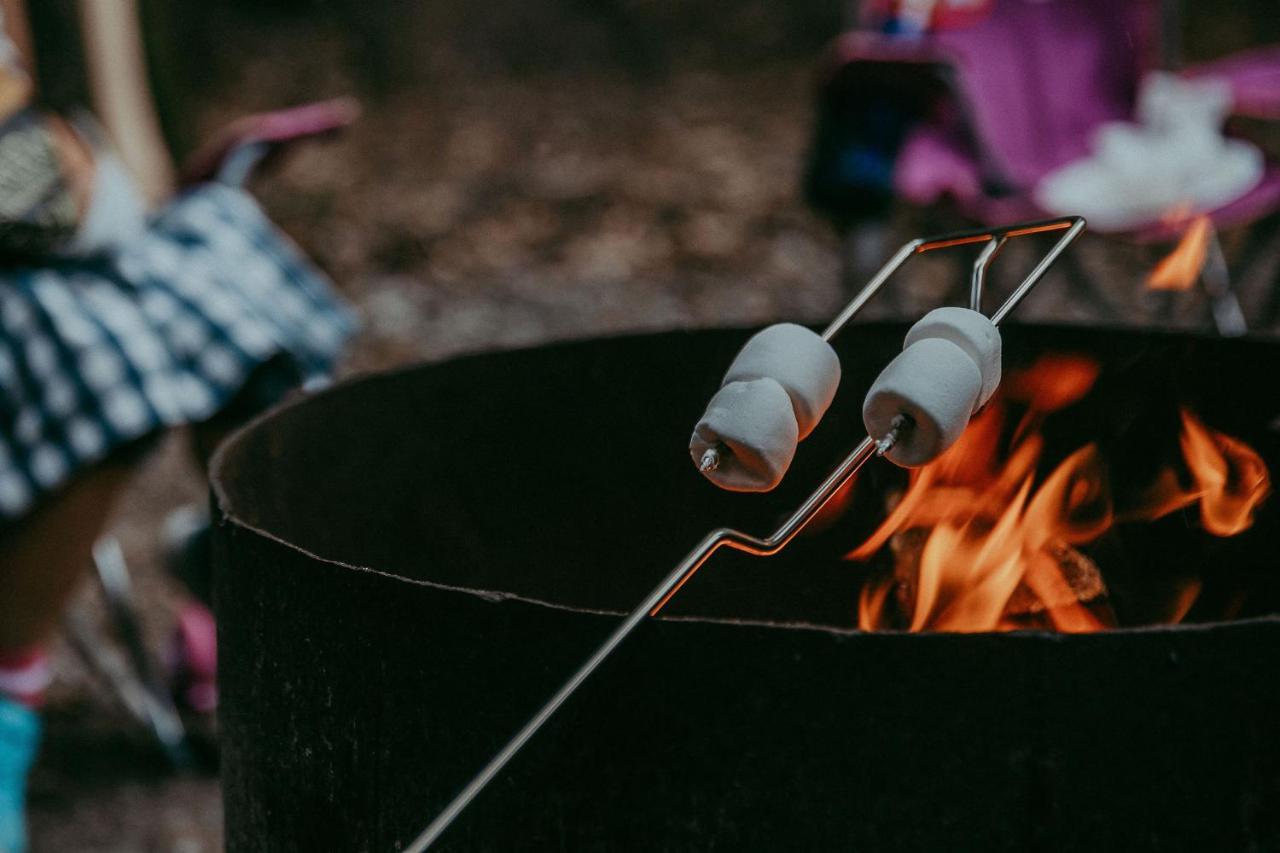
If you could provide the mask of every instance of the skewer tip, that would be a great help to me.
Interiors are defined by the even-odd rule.
[[[888,432],[876,442],[876,452],[878,456],[883,456],[891,450],[901,438],[902,432],[910,427],[911,421],[907,416],[899,414],[895,417]]]

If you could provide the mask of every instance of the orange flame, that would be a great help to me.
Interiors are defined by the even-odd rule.
[[[1025,403],[1034,411],[1047,413],[1059,410],[1079,401],[1091,390],[1100,372],[1100,366],[1095,360],[1082,355],[1063,353],[1052,353],[1042,356],[1029,368],[1006,377],[1001,390],[1005,398]]]
[[[1172,469],[1163,471],[1149,492],[1143,509],[1128,515],[1135,520],[1155,519],[1199,502],[1201,523],[1208,532],[1223,537],[1235,535],[1251,527],[1255,509],[1270,492],[1269,473],[1265,462],[1252,448],[1237,439],[1208,428],[1192,413],[1184,409],[1181,414],[1182,428],[1179,439],[1183,457],[1190,476],[1190,485],[1183,487]]]
[[[894,557],[894,574],[866,581],[858,604],[858,624],[864,630],[904,627],[911,631],[936,630],[967,632],[1039,627],[1068,632],[1096,631],[1114,625],[1099,569],[1078,548],[1098,539],[1118,521],[1151,520],[1198,503],[1204,529],[1218,536],[1233,535],[1251,526],[1254,510],[1269,491],[1269,474],[1260,456],[1243,442],[1210,429],[1189,411],[1182,411],[1180,442],[1186,486],[1172,467],[1164,471],[1135,507],[1118,514],[1112,502],[1107,468],[1097,447],[1090,443],[1067,456],[1037,485],[1037,471],[1043,448],[1038,426],[1046,414],[1087,395],[1099,371],[1096,363],[1076,356],[1044,358],[1029,371],[1009,377],[1007,393],[1029,405],[1003,461],[999,452],[1005,417],[1004,403],[993,404],[975,418],[957,444],[930,465],[911,471],[907,488],[883,522],[848,558],[865,562],[888,546]],[[1199,590],[1198,583],[1181,592],[1171,613],[1175,621],[1188,612]]]
[[[1212,222],[1208,216],[1202,215],[1192,219],[1179,242],[1167,257],[1161,260],[1147,277],[1146,284],[1150,291],[1185,291],[1190,289],[1198,278],[1204,265],[1212,232]]]

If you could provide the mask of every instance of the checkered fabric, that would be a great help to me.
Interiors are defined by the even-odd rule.
[[[78,469],[102,459],[122,445],[166,427],[210,419],[253,379],[272,374],[281,386],[323,378],[352,327],[352,319],[324,278],[268,221],[252,199],[238,189],[210,183],[176,199],[151,224],[145,235],[111,258],[60,262],[47,266],[0,269],[0,518],[16,518],[28,511],[39,496],[66,482]]]

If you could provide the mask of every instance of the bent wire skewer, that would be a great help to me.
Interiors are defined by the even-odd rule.
[[[761,539],[731,528],[713,529],[636,607],[581,666],[405,849],[403,853],[421,853],[430,847],[473,800],[611,653],[647,618],[656,616],[678,591],[719,548],[724,547],[759,556],[771,556],[781,551],[855,473],[873,456],[886,454],[912,424],[902,419],[880,441],[866,436],[787,520],[769,536]],[[1075,216],[1002,227],[959,232],[932,238],[917,238],[903,245],[823,331],[821,337],[828,342],[841,332],[902,266],[914,255],[964,245],[985,244],[972,265],[969,308],[980,312],[986,276],[992,262],[1009,239],[1050,232],[1065,232],[989,319],[996,326],[1017,307],[1069,245],[1079,236],[1086,226],[1084,218]],[[714,467],[719,461],[703,457],[704,466]]]

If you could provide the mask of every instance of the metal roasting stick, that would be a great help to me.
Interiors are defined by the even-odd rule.
[[[1210,236],[1205,259],[1200,275],[1206,293],[1210,298],[1211,313],[1219,334],[1225,337],[1235,337],[1248,333],[1247,324],[1237,295],[1232,287],[1228,268],[1217,229],[1211,226]]]
[[[759,556],[771,556],[782,550],[871,457],[885,455],[913,425],[900,415],[887,435],[878,441],[867,435],[784,523],[764,539],[725,527],[712,530],[631,612],[579,668],[406,848],[403,853],[421,853],[434,844],[469,804],[644,619],[656,616],[708,559],[722,547]],[[904,244],[822,332],[822,339],[832,341],[909,258],[934,250],[985,243],[973,265],[969,307],[979,311],[988,269],[1008,239],[1051,232],[1063,232],[1060,238],[990,318],[997,326],[1033,289],[1056,260],[1086,227],[1085,219],[1075,216],[996,228],[960,232],[929,239],[919,238]],[[720,462],[715,447],[699,461],[703,471],[714,469]]]
[[[92,669],[101,675],[130,713],[149,728],[175,769],[190,766],[192,758],[181,716],[152,661],[142,637],[128,566],[119,542],[114,536],[104,536],[93,544],[92,559],[105,601],[107,614],[126,655],[118,655],[110,645],[102,643],[86,619],[73,617],[67,623],[72,644]]]

